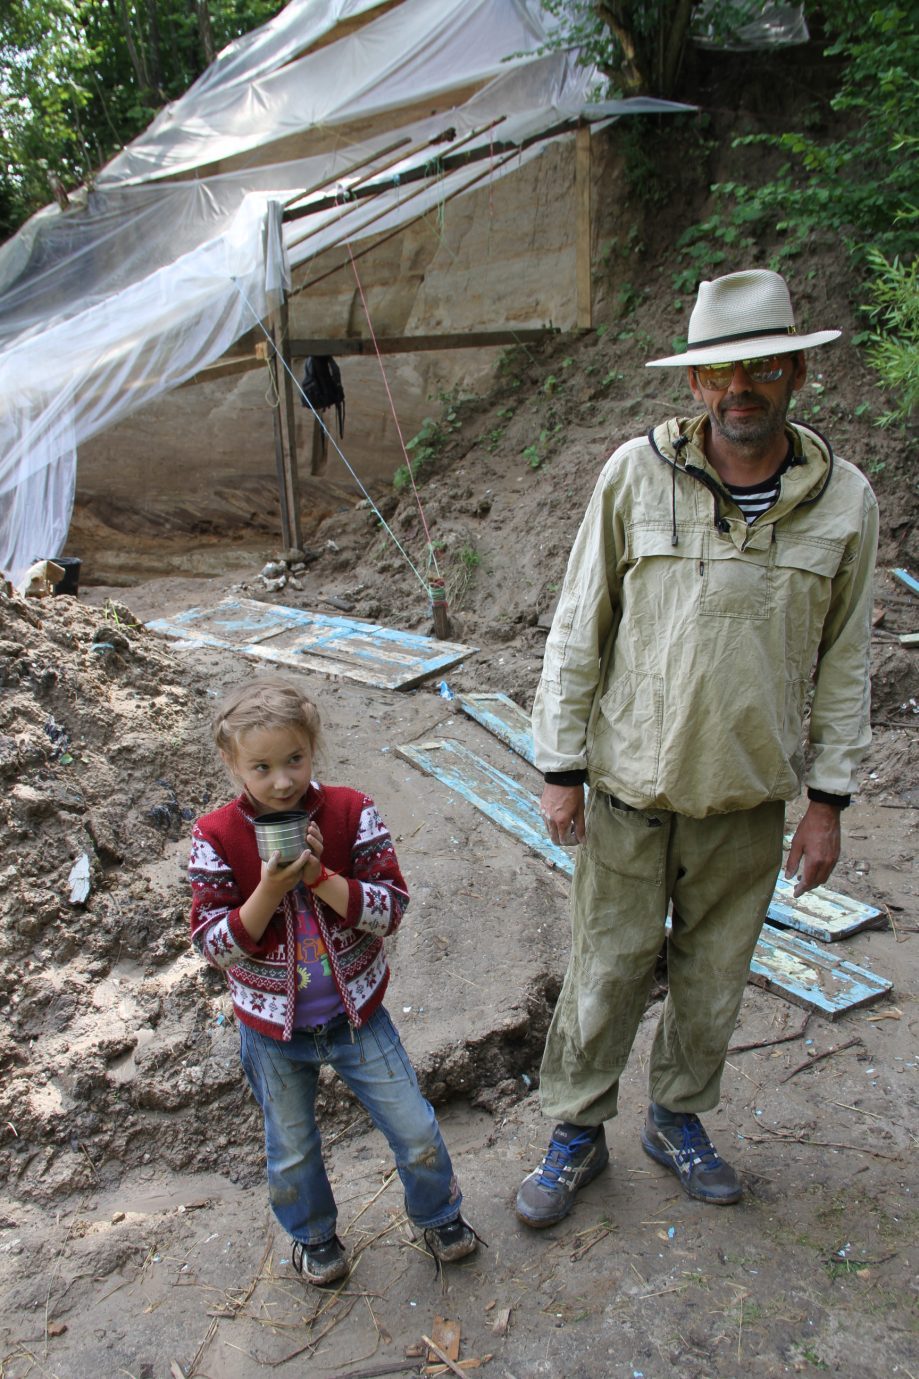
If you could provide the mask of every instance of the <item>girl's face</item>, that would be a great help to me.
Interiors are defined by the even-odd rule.
[[[225,758],[234,777],[243,785],[253,804],[267,811],[287,811],[298,806],[310,783],[312,771],[312,751],[308,738],[302,730],[294,727],[273,727],[248,731],[237,740],[235,756]]]

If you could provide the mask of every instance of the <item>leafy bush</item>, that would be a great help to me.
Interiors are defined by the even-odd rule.
[[[888,3],[867,12],[851,0],[840,0],[825,11],[828,28],[836,36],[824,55],[844,62],[841,85],[831,105],[848,127],[842,135],[823,142],[803,132],[749,135],[735,139],[734,147],[765,145],[788,156],[771,179],[758,185],[731,181],[711,188],[720,204],[715,214],[684,232],[678,243],[685,265],[673,278],[676,291],[691,292],[699,280],[753,259],[758,239],[778,233],[783,237],[769,264],[775,268],[813,242],[832,237],[841,240],[875,302],[869,311],[876,324],[869,355],[886,386],[908,391],[889,420],[906,416],[901,407],[915,406],[915,342],[910,346],[911,299],[915,289],[914,254],[919,141],[909,132],[919,127],[919,28],[902,4]]]
[[[919,406],[919,259],[914,258],[907,266],[896,257],[890,262],[876,249],[867,251],[872,276],[869,283],[872,302],[865,310],[878,327],[869,337],[868,353],[871,363],[896,397],[892,410],[878,419],[881,425],[908,421]]]

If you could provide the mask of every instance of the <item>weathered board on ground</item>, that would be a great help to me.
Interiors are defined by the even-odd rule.
[[[574,851],[562,848],[548,841],[537,798],[508,776],[451,738],[398,747],[399,755],[456,791],[496,824],[522,840],[550,864],[570,876],[574,869]],[[766,924],[753,957],[750,980],[831,1018],[877,1000],[893,989],[891,983],[854,964],[833,959],[828,950]]]
[[[774,924],[791,928],[826,943],[847,937],[863,929],[886,924],[887,916],[885,911],[822,886],[795,899],[794,892],[795,882],[780,875],[777,881],[774,895],[768,911],[768,917]]]
[[[153,620],[146,625],[152,630],[183,640],[187,645],[220,647],[292,668],[313,670],[388,689],[407,689],[452,666],[477,650],[473,646],[436,640],[422,635],[369,623],[245,599],[228,599],[209,607],[195,607],[168,618]]]
[[[822,886],[799,898],[794,897],[794,884],[780,876],[768,913],[769,920],[775,924],[796,930],[822,942],[832,942],[886,921],[885,912]],[[462,710],[532,765],[534,757],[529,716],[512,700],[500,692],[457,695],[457,702]]]
[[[874,1003],[892,990],[892,983],[857,965],[837,958],[837,950],[820,947],[794,934],[780,931],[766,923],[757,945],[751,964],[750,980],[766,989],[780,994],[793,1003],[818,1011],[831,1020],[847,1011]]]
[[[919,580],[907,570],[904,568],[895,568],[891,570],[892,576],[908,590],[912,593],[919,595]]]
[[[440,739],[431,742],[401,746],[397,750],[400,756],[455,790],[500,827],[518,837],[553,866],[570,875],[573,869],[573,859],[568,851],[549,841],[536,797],[508,776],[471,752],[462,744],[451,739]]]

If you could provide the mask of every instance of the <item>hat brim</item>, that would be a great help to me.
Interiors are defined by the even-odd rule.
[[[736,359],[750,359],[767,357],[771,355],[790,353],[828,343],[840,337],[841,330],[829,330],[800,335],[765,335],[755,338],[731,341],[688,350],[682,353],[647,362],[645,367],[678,367],[721,363]]]

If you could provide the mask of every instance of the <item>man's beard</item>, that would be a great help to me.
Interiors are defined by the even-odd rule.
[[[789,378],[785,396],[775,401],[751,391],[731,397],[731,404],[754,405],[757,412],[742,419],[732,419],[721,414],[721,409],[725,404],[724,398],[717,409],[710,406],[707,409],[712,427],[728,441],[737,446],[759,449],[773,440],[783,432],[789,403],[793,392],[793,379]]]

